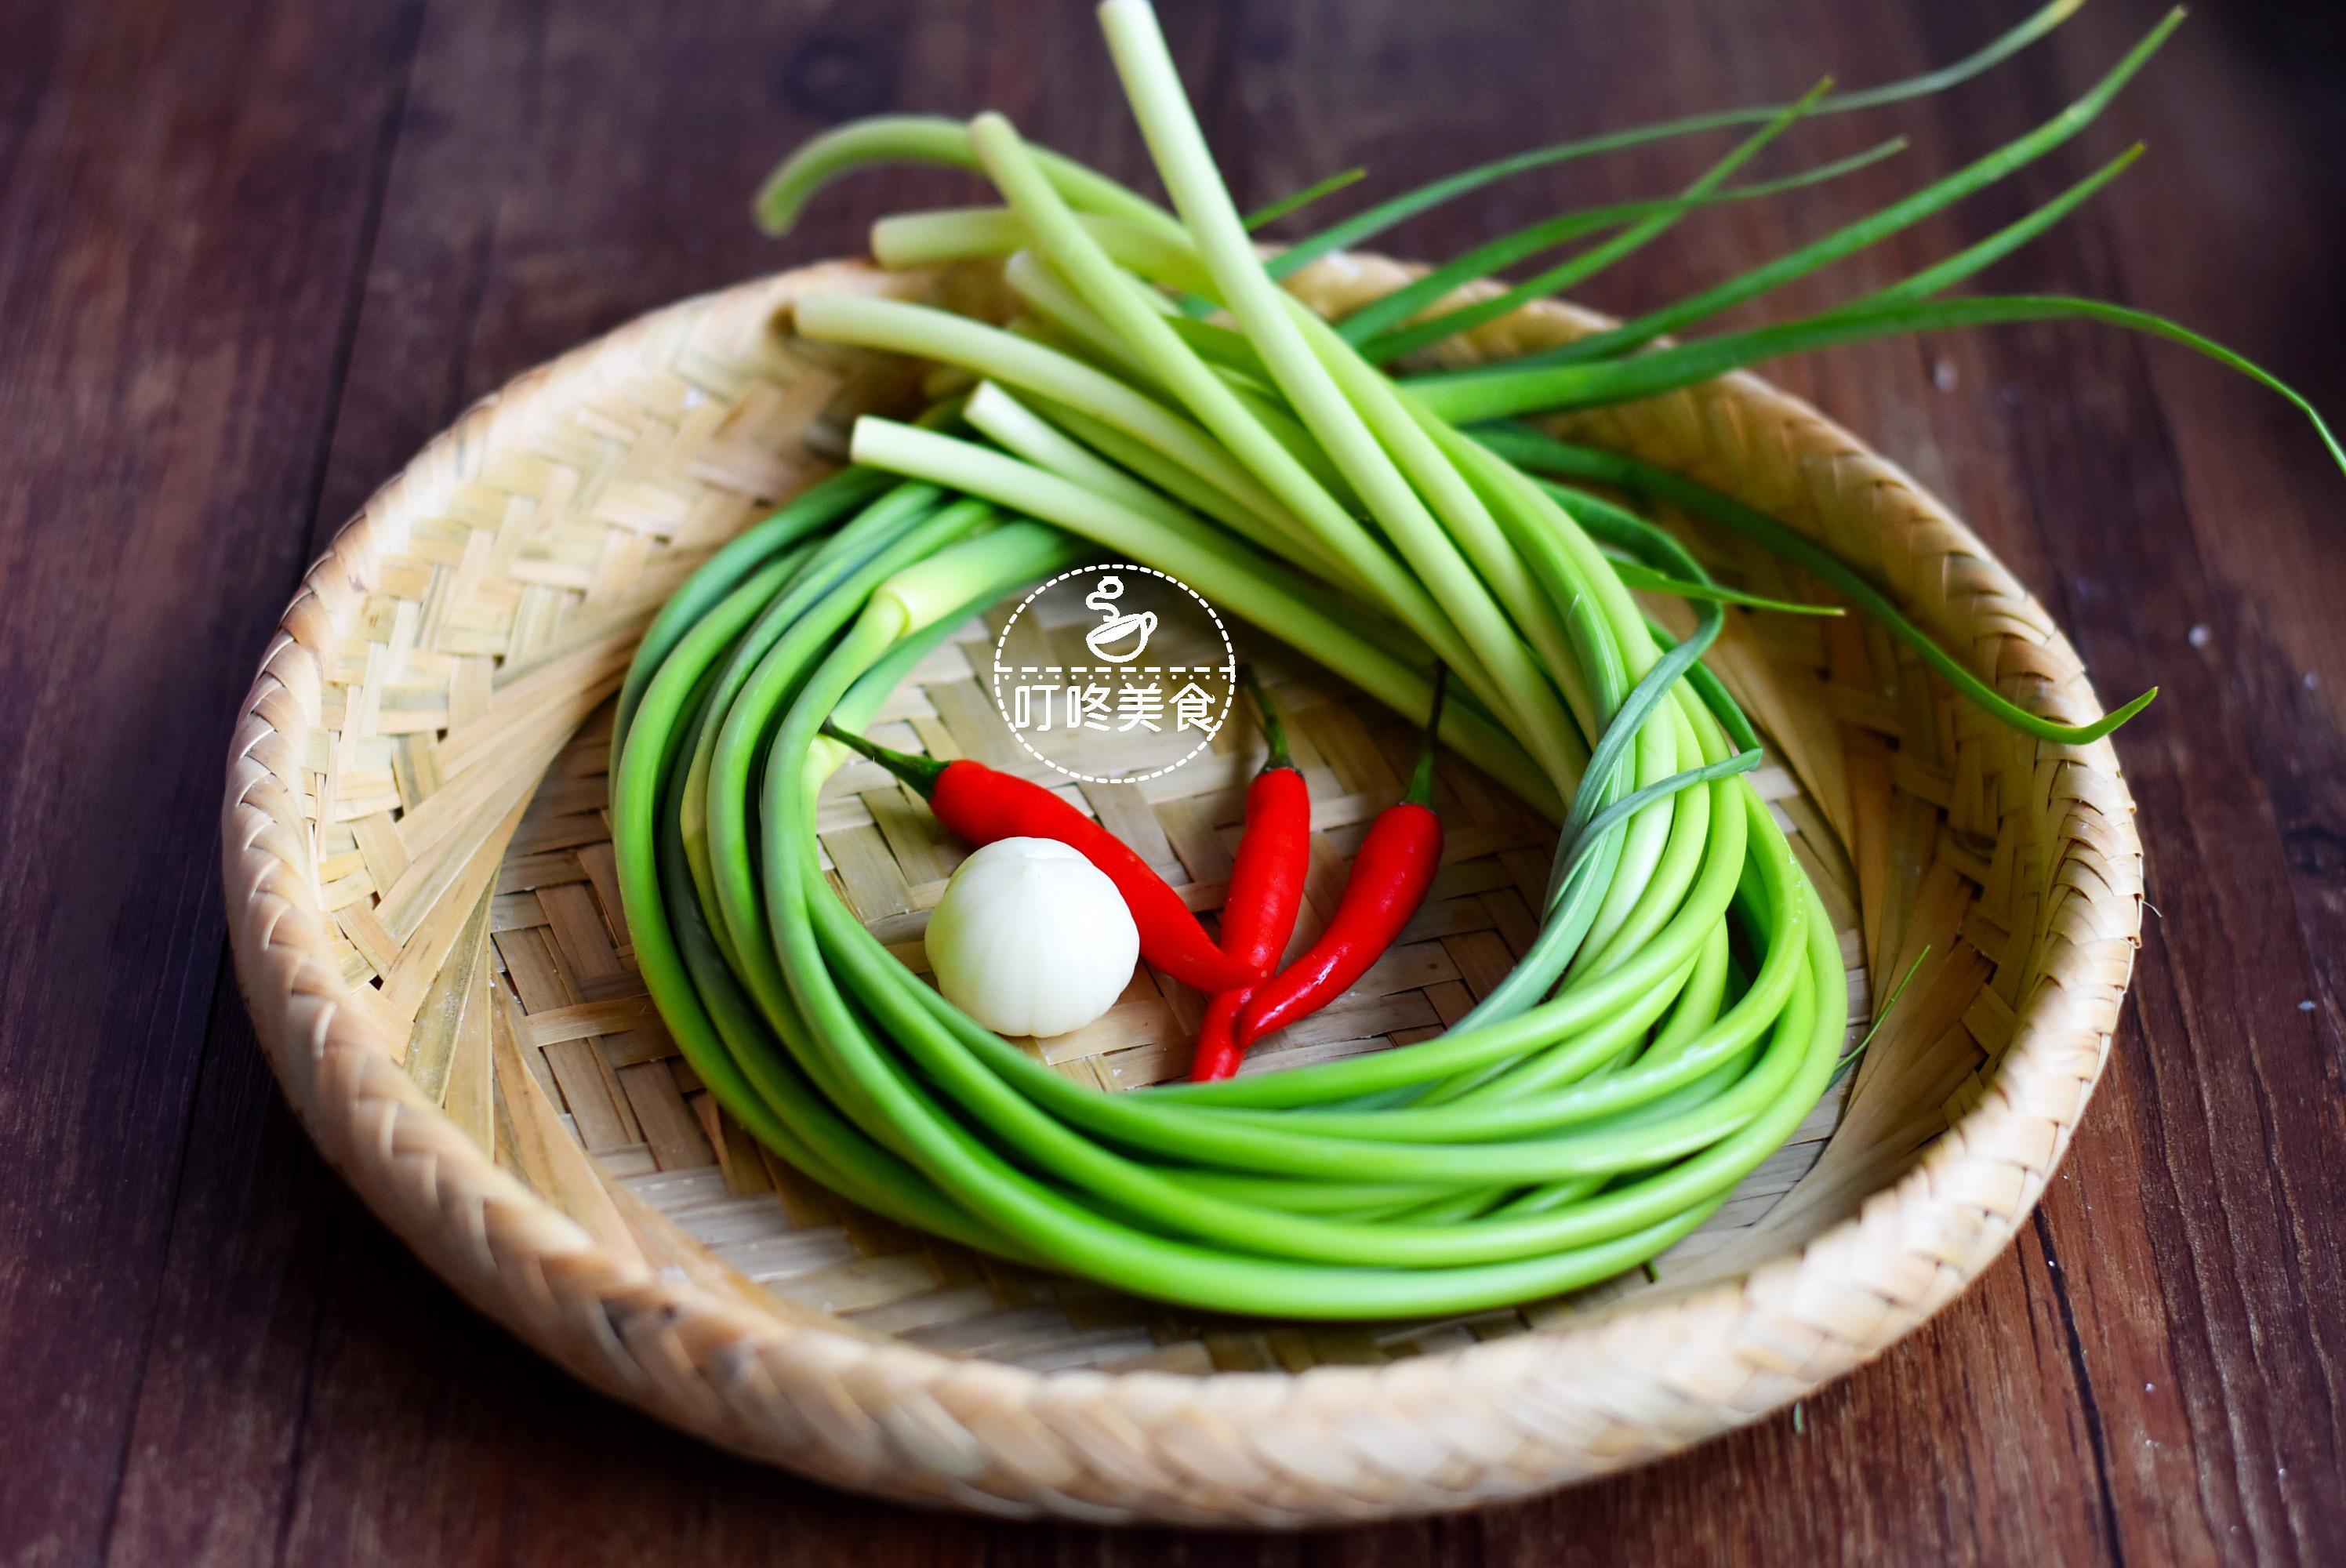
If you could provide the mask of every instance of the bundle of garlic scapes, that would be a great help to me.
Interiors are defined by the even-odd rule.
[[[842,129],[802,150],[769,187],[768,213],[784,223],[816,185],[862,162],[915,157],[981,168],[1004,206],[885,219],[872,239],[885,266],[1000,259],[1025,312],[1007,328],[895,300],[834,294],[798,301],[799,333],[952,366],[980,386],[910,423],[867,415],[852,433],[853,463],[717,555],[654,625],[620,699],[612,805],[625,906],[647,984],[688,1062],[742,1125],[811,1177],[884,1216],[994,1253],[1199,1308],[1331,1319],[1466,1310],[1560,1292],[1635,1268],[1698,1227],[1806,1116],[1837,1071],[1848,1026],[1847,978],[1820,899],[1744,773],[1760,755],[1745,718],[1698,662],[1731,599],[1669,535],[1585,484],[1658,496],[1784,551],[1889,623],[1973,699],[2036,736],[2076,743],[2107,732],[2148,697],[2082,729],[2050,724],[1986,687],[1905,623],[1865,580],[1787,529],[1676,476],[1508,425],[1466,432],[1458,423],[1647,392],[1741,363],[1767,346],[1717,338],[1631,352],[1760,288],[1739,283],[1535,363],[1400,382],[1381,363],[1437,337],[1423,318],[1457,285],[1536,248],[1489,248],[1341,324],[1323,322],[1275,281],[1302,260],[1374,230],[1354,222],[1266,265],[1219,178],[1146,0],[1107,0],[1099,15],[1172,211],[1022,139],[1006,120],[887,120]],[[867,933],[820,871],[815,796],[846,755],[821,728],[857,729],[928,649],[999,596],[1103,552],[1163,571],[1405,716],[1423,715],[1437,663],[1455,673],[1443,740],[1561,825],[1543,925],[1518,967],[1443,1036],[1406,1048],[1216,1083],[1109,1095],[1066,1079],[952,1006]],[[1692,123],[1760,127],[1684,197],[1543,225],[1544,237],[1611,232],[1566,281],[1620,257],[1722,189],[1729,173],[1802,115],[1907,97],[1994,62],[2076,8],[2062,0],[1962,67],[1895,88]],[[1909,290],[1789,330],[1835,341],[1937,310],[1924,297],[1991,258],[1968,252]],[[1640,613],[1631,585],[1685,593],[1698,629],[1675,645]],[[2163,31],[2025,152],[2042,152],[2107,100]],[[1938,206],[1992,177],[1974,168],[1925,192]],[[2051,219],[2036,213],[1993,243],[2007,249]]]

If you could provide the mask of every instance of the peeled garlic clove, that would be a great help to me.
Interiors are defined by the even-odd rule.
[[[925,937],[928,958],[943,995],[984,1026],[1005,1035],[1048,1036],[1066,1033],[1104,1014],[1128,984],[1139,952],[1137,930],[1113,882],[1076,850],[1051,840],[1013,837],[984,846],[961,863],[932,916]]]

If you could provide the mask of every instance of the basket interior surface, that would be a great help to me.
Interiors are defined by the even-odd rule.
[[[1219,1319],[1001,1264],[856,1212],[770,1156],[722,1112],[674,1051],[637,972],[618,899],[605,805],[610,703],[649,617],[709,552],[836,463],[856,413],[916,404],[924,368],[794,339],[791,302],[812,290],[876,290],[983,312],[999,305],[999,278],[981,271],[892,275],[834,262],[664,309],[517,380],[427,446],[337,538],[284,615],[232,747],[223,837],[234,950],[264,1043],[295,1109],[370,1203],[462,1290],[585,1378],[720,1441],[858,1488],[994,1510],[1285,1524],[1461,1506],[1619,1467],[1756,1417],[1874,1355],[1951,1298],[2002,1249],[2048,1180],[2105,1061],[2139,930],[2140,850],[2111,749],[2037,744],[1964,707],[1872,622],[1731,613],[1710,660],[1768,739],[1758,787],[1829,907],[1849,976],[1854,1037],[1891,981],[1912,975],[1851,1074],[1708,1224],[1644,1271],[1556,1299],[1456,1319],[1347,1326]],[[2046,614],[1943,507],[1817,412],[1747,376],[1572,418],[1563,434],[1677,467],[1808,532],[1875,575],[1923,626],[2008,694],[2070,723],[2099,711],[2078,660]],[[1506,972],[1531,936],[1551,831],[1471,767],[1445,757],[1437,787],[1448,845],[1433,894],[1401,942],[1342,1001],[1260,1049],[1252,1071],[1406,1044],[1437,1033]],[[1207,911],[1218,904],[1258,743],[1235,723],[1194,761],[1141,784],[1079,784],[1047,772],[1012,740],[984,682],[1009,601],[974,620],[912,672],[873,726],[882,740],[1025,770],[1100,817]],[[1236,634],[1279,693],[1314,798],[1313,868],[1299,941],[1316,932],[1369,819],[1399,792],[1413,727],[1243,626]],[[885,773],[852,766],[822,796],[818,833],[834,886],[915,970],[925,921],[962,851]],[[1061,1073],[1116,1093],[1183,1074],[1200,999],[1144,969],[1105,1018],[1034,1049]],[[1824,596],[1770,557],[1665,516],[1727,581],[1780,597]],[[1565,341],[1596,319],[1545,304],[1497,321],[1444,353],[1491,357]],[[1307,300],[1340,311],[1407,275],[1392,262],[1337,257],[1293,280]],[[1036,659],[1075,634],[1035,622]]]

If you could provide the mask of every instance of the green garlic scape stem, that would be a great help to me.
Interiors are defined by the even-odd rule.
[[[1570,216],[1505,237],[1469,252],[1412,285],[1361,313],[1371,320],[1348,319],[1343,325],[1347,340],[1363,345],[1364,356],[1378,363],[1498,318],[1521,304],[1577,286],[1659,237],[1697,207],[1770,195],[1861,168],[1904,148],[1903,138],[1894,138],[1858,155],[1783,179],[1721,192],[1724,181],[1810,110],[1831,84],[1828,78],[1717,161],[1676,200],[1653,204],[1650,212],[1616,208],[1630,221],[1623,233],[1494,296],[1406,328],[1400,324],[1460,284],[1481,278],[1586,229],[1570,225]],[[1418,299],[1396,299],[1423,290]]]
[[[1515,175],[1568,161],[1685,136],[1764,123],[1784,113],[1790,104],[1697,115],[1561,143],[1494,160],[1433,182],[1339,223],[1285,251],[1269,265],[1274,277],[1283,277],[1324,256],[1361,245],[1413,217]],[[1821,98],[1808,109],[1810,114],[1836,114],[1926,97],[1972,78],[2048,33],[2079,9],[2085,0],[2055,0],[1965,60],[1905,80]]]
[[[1321,558],[1318,541],[1203,429],[1136,389],[1053,349],[935,308],[859,296],[825,294],[800,300],[794,313],[799,331],[811,339],[853,343],[957,365],[986,377],[1088,412],[1182,468],[1237,506],[1260,528],[1256,536],[1300,565],[1316,565]],[[1415,616],[1413,630],[1438,624],[1442,615],[1414,585],[1400,583],[1398,609]],[[1455,638],[1445,632],[1429,643]]]
[[[1264,361],[1290,405],[1365,502],[1393,547],[1446,610],[1472,655],[1412,624],[1472,690],[1522,723],[1525,746],[1556,779],[1570,776],[1576,759],[1554,691],[1457,548],[1329,374],[1289,312],[1293,302],[1265,274],[1208,153],[1149,8],[1139,0],[1107,0],[1098,13],[1119,75],[1173,202],[1227,305]]]
[[[1366,177],[1367,169],[1356,167],[1321,179],[1289,196],[1247,213],[1244,222],[1250,231],[1259,230],[1300,209],[1359,181]]]
[[[1606,331],[1525,359],[1527,364],[1569,364],[1617,355],[1754,298],[1883,239],[2000,179],[2073,137],[2093,121],[2183,21],[2182,10],[2172,11],[2083,97],[2037,129],[1882,210],[1730,280]]]
[[[1445,660],[1464,656],[1464,648],[1433,603],[1384,555],[1307,471],[1141,298],[1141,286],[1114,264],[1057,198],[1006,120],[989,114],[972,122],[971,140],[1044,255],[1187,409],[1310,529],[1323,552],[1341,562],[1348,577],[1370,585]]]
[[[1801,535],[1736,500],[1665,470],[1632,458],[1566,443],[1523,428],[1480,430],[1474,434],[1492,449],[1533,470],[1622,487],[1685,507],[1690,513],[1755,540],[1841,592],[1912,648],[1964,697],[2014,728],[2042,740],[2082,746],[2106,736],[2155,700],[2158,689],[2154,687],[2115,711],[2084,726],[2065,726],[2030,713],[1996,692],[1912,624],[1884,594],[1850,566]]]
[[[1882,336],[1950,328],[2079,319],[2095,321],[2177,342],[2268,387],[2304,414],[2342,472],[2346,470],[2346,448],[2313,405],[2296,390],[2224,346],[2157,316],[2092,300],[2054,296],[2015,296],[1851,306],[1802,321],[1705,339],[1622,361],[1421,378],[1407,383],[1430,409],[1454,422],[1465,423],[1637,399],[1687,386],[1764,361]]]
[[[795,224],[807,200],[831,179],[858,168],[897,162],[932,163],[976,169],[963,123],[938,117],[891,116],[857,120],[811,139],[772,173],[759,192],[752,209],[758,221],[770,234],[784,234]],[[1160,209],[1080,164],[1046,152],[1045,164],[1074,206],[1148,226],[1164,226],[1167,220]]]
[[[2147,148],[2138,141],[2099,169],[2025,216],[1964,250],[1906,279],[1854,300],[1851,308],[1873,307],[1924,299],[1986,268],[2052,228],[2139,159]]]

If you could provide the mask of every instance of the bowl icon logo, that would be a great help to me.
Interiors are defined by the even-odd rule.
[[[1086,633],[1086,647],[1094,657],[1115,665],[1126,665],[1144,654],[1159,619],[1155,612],[1121,613],[1117,606],[1126,589],[1121,577],[1110,575],[1105,575],[1084,601],[1086,607],[1102,614],[1102,623]]]

